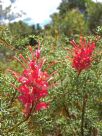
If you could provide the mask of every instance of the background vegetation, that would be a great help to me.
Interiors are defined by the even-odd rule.
[[[21,21],[13,23],[9,23],[8,25],[0,24],[0,78],[1,104],[1,110],[0,114],[1,120],[1,135],[8,136],[66,136],[102,136],[102,3],[96,3],[91,0],[63,0],[58,8],[60,13],[55,13],[51,16],[52,20],[51,24],[46,25],[43,30],[40,25],[36,24],[29,26]],[[20,121],[24,120],[24,117],[22,113],[22,104],[17,100],[18,92],[10,86],[10,82],[17,84],[15,80],[7,71],[8,67],[17,71],[21,71],[21,67],[13,58],[13,56],[18,56],[21,52],[25,57],[28,52],[28,46],[31,45],[33,49],[37,48],[37,43],[40,42],[41,46],[41,55],[47,59],[47,63],[43,66],[45,70],[49,64],[54,61],[55,65],[53,65],[48,69],[48,73],[52,73],[54,71],[58,71],[54,76],[53,82],[56,84],[49,90],[49,94],[47,100],[50,104],[49,108],[41,111],[32,115],[29,120],[25,121],[18,125]],[[72,68],[71,63],[65,56],[69,56],[68,51],[64,49],[68,48],[71,49],[70,40],[74,38],[78,42],[81,34],[88,39],[95,41],[96,45],[96,49],[94,53],[94,60],[91,67],[87,70],[81,73],[79,77],[77,76],[77,72]],[[84,112],[84,125],[82,126],[82,115]],[[80,133],[83,126],[84,134]]]

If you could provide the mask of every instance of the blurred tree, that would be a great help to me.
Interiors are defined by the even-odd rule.
[[[36,27],[37,30],[41,30],[41,27],[39,23],[38,24],[37,22]]]
[[[60,15],[56,13],[55,13],[50,17],[52,18],[51,29],[51,33],[53,36],[57,36],[60,32],[60,25],[62,21]]]
[[[32,33],[32,27],[27,25],[27,24],[22,21],[17,22],[11,23],[8,25],[8,26],[13,36],[22,37],[20,36],[25,36]]]
[[[2,0],[0,2],[0,25],[2,25],[10,22],[16,19],[17,18],[18,18],[25,14],[23,11],[21,11],[16,13],[12,10],[14,10],[12,4],[8,5],[9,6],[4,7],[3,2]],[[11,3],[12,3],[16,0],[12,0]]]
[[[91,0],[62,0],[62,1],[59,7],[58,6],[59,12],[60,13],[55,13],[51,16],[52,20],[51,26],[52,24],[51,30],[52,28],[52,34],[57,33],[63,34],[63,33],[67,35],[73,34],[77,33],[75,34],[81,33],[85,34],[87,32],[93,32],[97,27],[102,25],[102,3],[96,3]]]
[[[62,24],[61,23],[60,28],[61,32],[62,32],[66,35],[81,34],[79,33],[85,34],[87,31],[88,26],[87,23],[84,18],[84,15],[79,12],[79,10],[75,9],[72,10],[66,13],[66,15],[63,19]]]
[[[40,32],[42,31],[42,29],[39,23],[37,23],[35,29],[36,27],[36,33],[37,35],[41,33]]]
[[[69,10],[74,9],[76,8],[79,9],[81,13],[85,13],[86,12],[87,4],[88,3],[92,2],[90,1],[92,0],[62,0],[62,1],[58,9],[59,9],[60,15],[65,15],[67,11],[71,11]]]
[[[52,28],[51,26],[52,30],[52,33],[53,35],[64,34],[68,36],[69,35],[77,34],[81,33],[85,34],[86,33],[88,29],[88,25],[86,21],[85,20],[84,15],[80,13],[81,12],[77,9],[72,9],[74,10],[66,11],[65,17],[64,15],[62,19],[60,15],[56,13],[57,14],[53,14],[53,16],[51,16],[53,21],[52,22]]]
[[[34,23],[31,27],[32,29],[32,34],[36,34],[36,27]]]
[[[97,26],[102,26],[102,3],[92,3],[94,4],[90,4],[87,8],[88,17],[89,27],[92,32],[96,30]]]

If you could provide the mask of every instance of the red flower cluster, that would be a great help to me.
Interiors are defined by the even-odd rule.
[[[72,61],[72,65],[77,71],[79,75],[81,71],[86,69],[89,68],[90,64],[91,66],[92,58],[92,54],[95,48],[95,42],[89,42],[91,41],[87,42],[85,38],[81,37],[80,38],[80,43],[78,44],[73,40],[69,42],[72,44],[73,48],[73,53],[74,51]]]
[[[40,58],[40,51],[39,47],[34,54],[31,47],[30,46],[30,51],[32,55],[32,58],[26,58],[26,59],[20,54],[19,58],[20,56],[21,61],[17,58],[16,58],[21,64],[23,68],[24,69],[22,73],[18,73],[14,71],[10,70],[14,77],[16,77],[17,81],[20,83],[19,87],[15,87],[17,91],[18,90],[20,94],[20,96],[18,98],[22,103],[24,106],[24,110],[23,110],[26,116],[27,116],[32,112],[32,108],[34,110],[35,108],[35,111],[47,108],[48,104],[44,102],[41,101],[41,97],[42,98],[48,95],[48,80],[50,77],[47,73],[42,71],[42,67],[45,61],[45,60]]]

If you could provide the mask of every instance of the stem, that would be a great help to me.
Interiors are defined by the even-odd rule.
[[[10,101],[9,106],[6,108],[9,109],[11,107],[15,99],[16,95],[16,90],[13,94],[13,96]]]
[[[5,132],[8,133],[12,131],[17,127],[21,125],[23,123],[28,120],[30,116],[27,117],[23,120],[15,125],[13,125],[15,126],[10,129]]]
[[[16,124],[11,128],[4,132],[8,133],[12,131],[17,127],[19,126],[30,118],[32,111],[35,107],[32,103],[32,107],[28,115],[25,119],[20,122]]]
[[[84,125],[85,113],[86,107],[87,97],[88,99],[87,93],[83,98],[82,113],[81,118],[81,136],[84,136]]]

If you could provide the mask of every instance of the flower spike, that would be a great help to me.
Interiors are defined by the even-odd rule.
[[[36,111],[40,111],[38,110],[44,109],[48,107],[48,104],[40,99],[45,98],[48,94],[49,85],[48,80],[49,79],[51,78],[51,75],[48,74],[47,71],[42,71],[42,68],[45,63],[46,60],[42,58],[40,58],[40,45],[39,45],[37,50],[34,53],[32,47],[29,47],[29,49],[31,56],[26,58],[21,54],[20,53],[19,57],[21,60],[21,61],[17,58],[15,57],[16,59],[21,65],[23,69],[24,70],[20,73],[16,73],[15,71],[11,70],[9,70],[12,74],[15,78],[16,76],[17,81],[20,83],[18,87],[12,84],[12,85],[19,93],[19,97],[18,95],[19,102],[20,100],[24,107],[23,113],[24,111],[25,116],[27,116],[31,114],[30,112],[34,112],[30,109],[32,109]],[[38,60],[39,58],[39,62]]]
[[[91,42],[89,41],[87,42],[85,38],[81,37],[80,38],[80,42],[78,45],[74,40],[70,41],[70,43],[73,47],[72,60],[71,58],[72,63],[72,67],[75,68],[79,75],[83,70],[84,70],[90,67],[91,64],[93,59],[92,58],[92,54],[95,48],[95,42]]]

